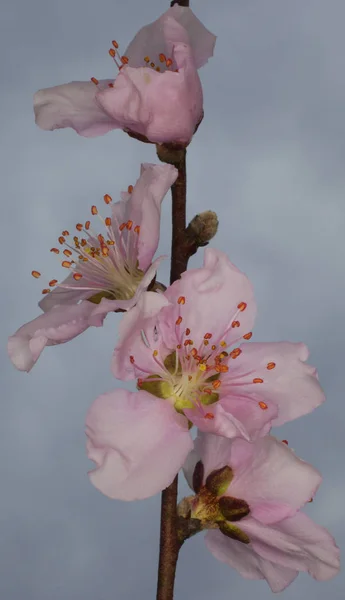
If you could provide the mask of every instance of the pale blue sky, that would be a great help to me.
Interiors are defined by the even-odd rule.
[[[88,482],[83,428],[87,408],[97,395],[117,385],[108,368],[116,339],[119,316],[109,316],[103,329],[90,330],[74,342],[46,350],[30,375],[16,372],[5,355],[6,338],[24,322],[36,316],[41,285],[29,273],[35,268],[51,277],[60,275],[58,263],[49,252],[61,230],[87,218],[89,207],[108,193],[115,197],[138,177],[140,162],[155,162],[154,147],[138,143],[117,131],[95,140],[80,139],[73,131],[42,132],[33,125],[32,96],[37,89],[77,79],[111,77],[115,70],[107,51],[114,37],[124,48],[140,26],[155,19],[169,4],[158,0],[120,2],[80,0],[5,0],[0,23],[1,69],[1,131],[2,233],[2,357],[0,540],[0,597],[6,600],[151,600],[155,597],[159,512],[159,497],[136,503],[119,503],[103,497]],[[325,483],[307,512],[332,532],[341,547],[345,545],[344,506],[344,336],[345,121],[344,32],[345,6],[342,0],[220,0],[213,2],[194,0],[191,8],[218,37],[215,56],[201,71],[205,97],[205,118],[188,152],[188,215],[210,208],[219,212],[220,230],[213,244],[227,253],[236,265],[247,273],[254,284],[259,310],[254,340],[306,341],[328,399],[317,412],[274,432],[288,440],[295,451],[322,471]],[[180,554],[175,599],[246,600],[251,593],[263,600],[272,594],[264,582],[248,582],[207,553],[200,535],[187,543]],[[344,597],[344,574],[323,585],[302,574],[283,595],[285,600],[303,598],[339,600]],[[163,210],[161,252],[169,252],[170,200],[167,196]],[[203,257],[201,251],[191,264],[198,265]],[[167,266],[161,270],[161,280],[167,277]]]

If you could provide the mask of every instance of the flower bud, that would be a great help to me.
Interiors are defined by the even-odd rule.
[[[219,507],[222,514],[226,520],[232,522],[237,521],[248,515],[250,511],[248,504],[244,500],[227,496],[225,496],[219,499]]]
[[[209,492],[216,496],[221,496],[225,493],[229,486],[233,478],[233,472],[231,468],[227,465],[219,469],[212,471],[207,477],[205,486]]]
[[[203,246],[207,245],[212,238],[216,235],[218,228],[219,221],[216,213],[210,210],[209,210],[195,216],[189,224],[187,228],[186,232],[189,237],[193,238],[198,246]]]

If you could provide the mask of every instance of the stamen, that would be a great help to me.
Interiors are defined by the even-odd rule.
[[[90,221],[86,221],[85,224],[85,229],[88,231],[90,227]]]
[[[205,419],[212,420],[214,419],[214,415],[211,413],[206,413],[204,416]]]
[[[38,279],[41,275],[41,273],[37,271],[33,270],[35,271],[32,271],[31,273],[33,277]]]
[[[180,325],[182,322],[182,318],[183,317],[179,316],[175,323],[176,325]]]
[[[61,263],[64,268],[70,268],[72,264],[70,261],[64,260],[66,261],[62,261],[62,263]]]
[[[112,40],[112,44],[116,50],[117,49],[118,49],[119,46],[116,40]]]
[[[186,328],[185,333],[187,336],[190,335],[191,331],[189,328]]]
[[[159,54],[159,59],[161,63],[166,62],[166,60],[167,60],[165,55],[162,53]]]
[[[94,204],[91,208],[91,211],[92,215],[96,215],[98,214],[98,210],[96,206]]]
[[[235,348],[231,353],[230,351],[230,357],[234,359],[238,357],[242,352],[243,351],[239,348]]]
[[[172,58],[171,60],[170,58],[166,60],[166,67],[169,68],[172,64],[173,63]]]
[[[58,239],[58,240],[61,245],[64,244],[65,240],[66,239],[62,236],[61,235]]]
[[[262,383],[265,381],[261,378],[254,378],[253,381],[253,383],[257,384],[258,383]]]
[[[145,62],[148,63],[150,62],[150,60],[149,56],[145,56],[144,59]]]
[[[247,340],[251,339],[252,335],[253,335],[252,332],[250,332],[246,334],[243,336],[243,339]]]
[[[116,54],[115,50],[112,48],[110,48],[108,52],[109,52],[109,55],[113,58],[115,58]]]
[[[184,296],[180,296],[177,301],[177,302],[180,306],[181,304],[184,305],[186,301]]]
[[[68,230],[64,230],[63,232],[62,230],[62,236],[69,236],[70,235]]]
[[[262,410],[266,410],[268,407],[268,405],[264,402],[260,401],[258,404],[259,406]]]
[[[76,228],[78,231],[82,231],[83,227],[84,226],[80,223],[78,223],[76,224]]]
[[[129,60],[127,56],[121,56],[120,61],[121,59],[122,64],[124,65],[128,64]]]
[[[283,438],[282,443],[285,443],[283,444],[288,445],[288,440],[284,439]]]
[[[54,287],[58,282],[58,280],[57,279],[53,279],[49,282],[49,286],[52,287]]]
[[[271,370],[275,368],[276,364],[277,363],[271,362],[268,363],[266,368],[269,370]]]
[[[237,320],[235,321],[233,321],[232,324],[232,328],[235,328],[240,326],[240,322]]]
[[[97,78],[93,77],[91,77],[91,82],[93,82],[97,87],[99,83],[99,80]]]
[[[56,254],[59,254],[60,252],[61,251],[56,248],[51,248],[50,252],[52,252]]]
[[[212,333],[207,333],[204,335],[204,339],[209,340],[212,338]]]
[[[127,190],[130,195],[132,193],[134,188],[133,185],[129,185],[128,188],[128,190]]]
[[[78,273],[74,273],[73,276],[74,280],[78,281],[82,278],[82,274]]]
[[[111,219],[110,217],[106,217],[105,220],[105,225],[109,227],[111,226]]]
[[[112,202],[112,199],[110,195],[106,194],[103,197],[105,203],[108,204]]]
[[[46,288],[42,290],[42,294],[46,294],[50,292],[50,289]]]
[[[246,309],[247,305],[248,304],[244,302],[240,302],[237,306],[238,309],[242,312]]]

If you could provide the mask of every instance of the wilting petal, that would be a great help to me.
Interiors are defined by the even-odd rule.
[[[94,309],[90,315],[89,320],[89,324],[95,326],[102,326],[104,318],[110,311],[128,311],[136,305],[142,293],[145,292],[155,276],[159,265],[166,256],[162,256],[157,258],[152,264],[137,287],[135,294],[130,300],[111,300],[103,298],[99,304],[94,306]]]
[[[97,94],[97,100],[106,112],[124,129],[136,132],[147,137],[152,142],[159,143],[172,142],[188,144],[203,114],[203,101],[201,83],[188,45],[179,44],[174,47],[173,55],[179,72],[167,71],[163,73],[158,72],[149,67],[133,68],[126,65],[119,73],[112,88],[105,89]]]
[[[317,580],[322,581],[327,580],[335,576],[339,570],[339,550],[333,538],[327,530],[313,522],[307,515],[300,512],[293,517],[284,520],[274,526],[266,526],[251,518],[247,518],[241,521],[241,527],[251,539],[251,545],[254,551],[265,560],[271,561],[283,566],[294,570],[307,572]]]
[[[169,485],[179,470],[193,446],[193,442],[189,433],[187,420],[176,412],[168,402],[156,398],[144,391],[132,393],[126,390],[119,389],[101,396],[91,406],[86,419],[86,431],[88,438],[88,457],[96,463],[96,468],[90,472],[90,479],[94,486],[104,494],[114,499],[127,500],[143,499],[155,494]]]
[[[292,569],[279,565],[272,561],[266,560],[262,558],[256,553],[251,544],[247,545],[231,539],[222,534],[220,531],[208,531],[205,537],[206,546],[215,557],[222,562],[234,568],[245,578],[253,580],[260,579],[266,579],[273,592],[277,592],[281,591],[294,581],[298,574],[297,570]]]
[[[96,93],[103,89],[108,88],[109,83],[113,83],[113,80],[104,80],[99,82],[98,86],[91,82],[84,82],[78,81],[40,90],[34,95],[34,108],[36,123],[41,129],[48,130],[52,130],[69,127],[73,128],[78,134],[87,137],[91,137],[103,135],[113,129],[120,128],[121,124],[116,122],[110,115],[106,113],[96,100]]]
[[[159,19],[140,29],[126,50],[125,55],[129,58],[131,66],[135,67],[139,67],[143,65],[143,58],[147,55],[161,67],[165,67],[164,63],[158,62],[158,58],[161,53],[165,54],[166,58],[171,58],[173,45],[180,42],[189,44],[192,49],[194,58],[197,68],[202,67],[213,54],[216,37],[208,30],[204,26],[194,14],[190,8],[178,6],[176,3],[172,8],[168,9]]]
[[[314,495],[321,482],[321,474],[310,465],[300,459],[283,443],[270,436],[266,436],[250,444],[244,440],[235,439],[229,448],[231,455],[229,464],[234,472],[234,478],[231,484],[231,495],[240,498],[244,498],[250,507],[252,516],[264,523],[273,523],[292,515]]]
[[[29,372],[39,357],[45,346],[55,345],[69,341],[87,329],[89,325],[88,320],[90,314],[93,309],[93,304],[84,302],[78,305],[66,306],[57,306],[21,327],[8,341],[8,352],[11,360],[18,370]]]
[[[138,253],[139,269],[146,270],[149,266],[159,243],[160,225],[160,217],[161,203],[171,186],[175,181],[178,175],[177,169],[171,165],[158,165],[145,163],[141,165],[141,174],[134,187],[132,193],[127,195],[127,200],[123,200],[113,205],[112,210],[113,215],[119,224],[125,222],[132,221],[135,225],[140,227],[140,234],[138,240]]]
[[[233,390],[237,389],[242,395],[255,398],[268,404],[272,401],[279,409],[278,415],[272,425],[276,426],[297,418],[310,412],[324,401],[324,395],[317,378],[316,370],[312,366],[305,364],[309,354],[306,346],[301,343],[280,342],[276,343],[251,343],[240,346],[242,352],[231,365],[231,371],[224,378],[231,386]]]
[[[163,307],[168,305],[168,301],[163,294],[159,294],[152,292],[144,292],[140,297],[136,306],[123,316],[119,328],[119,341],[113,353],[112,366],[112,371],[115,377],[124,380],[130,380],[142,376],[142,373],[152,374],[159,372],[159,367],[153,356],[153,351],[157,348],[159,341],[156,337],[156,332],[155,328],[156,316]],[[135,364],[130,360],[131,355],[135,360]],[[138,373],[138,368],[143,372]]]
[[[176,318],[181,315],[183,323],[182,327],[188,327],[196,349],[202,344],[205,333],[212,333],[210,344],[217,344],[224,339],[229,345],[233,344],[252,329],[256,313],[256,307],[253,295],[253,289],[247,277],[232,264],[224,253],[212,248],[206,248],[204,256],[204,268],[188,270],[184,273],[181,278],[168,288],[165,295],[171,303],[171,307],[164,309],[159,317],[163,337],[167,346],[176,347]],[[177,303],[179,297],[185,297],[185,304],[181,305]],[[239,326],[232,327],[233,321],[239,321]]]

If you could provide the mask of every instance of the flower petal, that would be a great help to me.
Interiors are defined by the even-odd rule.
[[[130,219],[135,225],[140,227],[140,232],[138,242],[138,254],[139,268],[145,271],[150,264],[158,245],[160,229],[160,215],[161,203],[171,186],[177,178],[178,174],[178,170],[172,165],[158,165],[145,163],[141,165],[141,174],[126,202],[123,200],[114,204],[112,208],[113,215],[118,223],[126,222]]]
[[[48,312],[52,307],[59,305],[68,305],[77,304],[81,301],[89,297],[93,293],[87,290],[80,289],[80,284],[73,277],[73,273],[70,273],[61,283],[69,286],[69,289],[57,286],[58,287],[53,288],[49,294],[44,295],[38,304],[39,306],[44,312]]]
[[[203,114],[203,101],[201,84],[188,44],[178,44],[174,46],[173,55],[179,72],[167,72],[161,73],[149,67],[133,68],[129,66],[125,66],[118,75],[112,88],[106,89],[97,93],[97,100],[106,112],[124,129],[130,130],[145,136],[152,142],[158,143],[171,142],[186,144],[190,141]]]
[[[230,345],[235,343],[251,330],[254,323],[256,311],[252,287],[247,277],[232,264],[224,253],[212,248],[206,248],[204,255],[204,268],[189,270],[182,274],[181,278],[168,288],[165,295],[171,303],[170,307],[164,309],[159,317],[164,341],[168,347],[174,348],[177,344],[175,323],[178,316],[182,317],[183,327],[188,327],[196,349],[203,343],[205,333],[212,333],[212,345],[224,340]],[[185,304],[181,305],[177,303],[179,297],[185,297]],[[231,327],[235,319],[240,323],[238,327]],[[238,306],[245,307],[241,312]]]
[[[339,550],[333,538],[327,530],[313,522],[307,515],[300,512],[291,518],[286,519],[272,527],[268,527],[251,518],[247,518],[241,521],[241,527],[251,539],[251,545],[254,551],[264,559],[285,567],[299,571],[306,571],[317,580],[324,581],[333,577],[339,572]]]
[[[141,295],[136,306],[123,316],[119,328],[119,341],[113,353],[112,366],[112,371],[114,376],[125,381],[135,379],[143,373],[153,374],[159,372],[159,367],[153,356],[153,351],[160,347],[161,342],[158,338],[158,333],[155,328],[156,316],[163,307],[168,305],[168,301],[163,294],[159,294],[152,292],[144,292]],[[134,365],[130,358],[132,355],[136,361]]]
[[[97,92],[108,87],[109,83],[113,83],[113,80],[104,80],[99,82],[98,86],[91,82],[84,82],[78,81],[40,90],[34,95],[34,108],[36,123],[41,129],[48,130],[52,130],[69,127],[73,128],[78,134],[87,137],[92,137],[102,135],[113,129],[121,127],[122,126],[109,116],[97,102],[96,97]]]
[[[244,440],[238,439],[234,441],[229,449],[231,453],[229,465],[234,470],[234,477],[231,483],[231,496],[245,499],[250,507],[252,516],[264,523],[272,523],[293,515],[314,495],[321,482],[321,474],[310,465],[300,459],[283,443],[270,436],[266,436],[250,444]]]
[[[118,389],[113,392],[100,396],[91,406],[86,419],[86,431],[88,438],[88,457],[98,465],[90,474],[90,479],[94,486],[104,494],[114,499],[127,500],[143,499],[152,496],[166,487],[171,483],[193,446],[193,442],[189,433],[187,420],[176,412],[168,402],[156,398],[144,391],[132,393],[126,390]]]
[[[89,327],[88,320],[90,314],[93,309],[93,304],[86,302],[80,303],[82,304],[69,306],[57,306],[21,327],[8,341],[8,352],[12,362],[18,370],[29,372],[36,362],[45,346],[55,345],[69,341],[84,331]]]
[[[228,538],[219,531],[208,531],[205,537],[205,542],[207,547],[216,558],[234,568],[244,577],[251,580],[262,579],[266,579],[273,592],[277,592],[281,591],[294,581],[299,571],[276,564],[274,561],[264,560],[256,553],[251,544],[247,545],[237,541]]]
[[[147,55],[160,66],[166,66],[158,61],[159,54],[165,54],[167,58],[171,58],[173,44],[180,42],[187,43],[191,45],[196,66],[199,68],[204,65],[213,54],[216,37],[208,30],[204,26],[194,14],[190,8],[178,6],[176,3],[172,8],[168,9],[159,19],[141,28],[127,48],[124,54],[129,58],[131,66],[135,67],[139,67],[143,65],[143,58]]]
[[[242,352],[235,361],[231,362],[231,372],[225,375],[224,380],[227,380],[234,390],[236,389],[249,398],[252,397],[267,403],[273,402],[278,406],[279,412],[272,425],[276,426],[297,418],[310,412],[324,401],[324,394],[318,381],[315,368],[304,363],[308,357],[308,348],[302,343],[277,342],[279,343],[251,343],[240,346]],[[264,380],[260,383],[252,383],[256,380]]]

